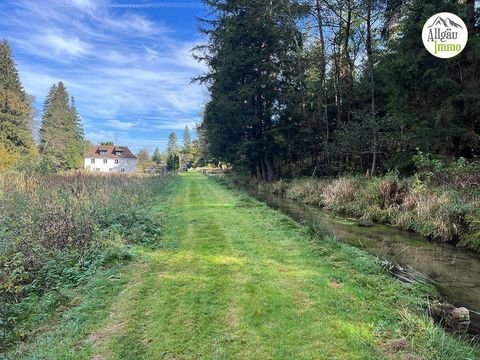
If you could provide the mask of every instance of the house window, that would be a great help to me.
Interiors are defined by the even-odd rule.
[[[107,159],[103,159],[103,163],[106,164],[107,164],[108,160]]]
[[[100,150],[100,154],[102,155],[106,155],[107,153],[107,151],[105,150]]]
[[[95,171],[99,172],[100,170],[100,168],[95,168]]]
[[[125,169],[123,168],[121,168],[121,172],[125,172]]]
[[[109,172],[112,172],[113,170],[113,168],[109,168]]]
[[[95,164],[95,159],[91,159],[91,163],[94,164]]]
[[[117,159],[115,159],[115,164],[119,164],[119,160]]]

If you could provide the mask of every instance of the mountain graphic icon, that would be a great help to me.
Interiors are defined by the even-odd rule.
[[[430,28],[434,26],[452,27],[457,28],[463,28],[463,27],[448,17],[446,18],[445,19],[439,16],[434,20],[434,22],[428,27]]]

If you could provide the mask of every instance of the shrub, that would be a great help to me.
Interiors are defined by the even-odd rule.
[[[300,200],[305,203],[319,206],[323,204],[323,197],[324,183],[318,180],[314,179],[302,179],[300,180],[295,180],[290,183],[286,183],[282,184],[287,188],[284,191],[286,197],[292,199]]]

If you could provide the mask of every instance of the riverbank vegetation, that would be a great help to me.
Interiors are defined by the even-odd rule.
[[[0,348],[4,350],[16,341],[26,338],[34,328],[49,318],[59,306],[72,300],[73,289],[86,283],[97,270],[116,262],[130,259],[133,254],[132,245],[158,246],[163,229],[163,215],[158,211],[152,211],[153,204],[159,201],[159,195],[166,192],[171,185],[170,176],[133,176],[91,175],[81,173],[44,175],[37,173],[7,173],[0,175]]]
[[[359,224],[366,226],[370,223],[386,223],[404,230],[413,231],[431,240],[453,244],[480,253],[480,187],[480,166],[460,160],[445,164],[420,152],[415,158],[417,169],[414,177],[400,177],[396,171],[381,177],[345,176],[334,178],[304,178],[266,182],[237,174],[230,176],[230,181],[236,182],[238,186],[251,188],[272,193],[276,195],[327,209],[344,216],[350,216],[360,219]]]

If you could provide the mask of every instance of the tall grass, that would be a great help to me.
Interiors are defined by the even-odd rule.
[[[459,359],[472,360],[478,358],[478,345],[470,338],[464,335],[451,336],[445,332],[445,330],[426,316],[419,317],[414,315],[406,309],[402,309],[399,313],[404,328],[403,331],[411,341],[411,347],[415,346],[417,352],[422,358],[440,360],[455,360]],[[407,347],[404,351],[412,350]],[[465,347],[465,343],[469,345]]]
[[[66,286],[76,286],[87,280],[97,268],[109,262],[130,257],[128,245],[134,243],[153,244],[158,240],[161,230],[161,221],[148,211],[152,198],[166,187],[168,177],[134,175],[126,176],[77,173],[58,175],[47,175],[11,173],[0,175],[0,340],[4,348],[15,340],[26,336],[38,316],[38,304],[42,298],[50,298],[48,308],[54,308],[62,299],[61,289]]]
[[[444,184],[434,184],[423,181],[418,177],[400,179],[396,174],[390,174],[383,177],[342,177],[334,179],[298,179],[288,182],[283,181],[257,184],[259,189],[302,202],[326,208],[347,216],[351,216],[374,222],[390,224],[399,228],[416,232],[432,240],[458,244],[480,253],[480,202],[477,188],[461,188]]]

